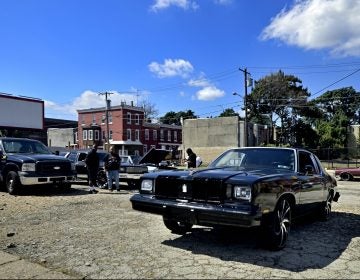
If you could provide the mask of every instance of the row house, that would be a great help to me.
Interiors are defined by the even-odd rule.
[[[152,148],[171,150],[176,150],[181,144],[182,127],[170,125],[156,124],[146,122],[144,118],[145,114],[143,108],[132,105],[128,105],[122,102],[119,106],[112,106],[107,110],[108,118],[106,122],[106,107],[78,110],[78,125],[77,142],[79,148],[89,148],[95,143],[99,144],[99,148],[107,149],[109,145],[114,145],[119,150],[120,154],[127,155],[143,155]]]

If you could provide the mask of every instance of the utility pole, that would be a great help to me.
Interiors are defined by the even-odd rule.
[[[105,109],[106,127],[106,132],[105,143],[107,143],[107,148],[106,146],[107,151],[109,151],[110,145],[110,138],[109,121],[109,110],[110,108],[111,100],[108,99],[108,95],[113,94],[109,92],[105,92],[103,93],[99,93],[99,95],[105,95],[105,99],[106,103]]]
[[[247,70],[247,68],[242,69],[240,68],[238,69],[244,73],[244,94],[244,108],[245,112],[244,123],[244,136],[245,134],[244,141],[244,146],[247,147],[248,145],[248,124],[247,107],[247,96],[248,78],[248,74],[250,74]]]

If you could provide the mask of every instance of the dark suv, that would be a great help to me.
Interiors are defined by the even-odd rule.
[[[44,144],[39,141],[25,138],[20,138],[0,137],[0,184],[4,185],[9,194],[15,194],[19,191],[21,187],[35,185],[58,185],[66,189],[71,187],[71,183],[75,177],[75,170],[69,160],[53,154]]]

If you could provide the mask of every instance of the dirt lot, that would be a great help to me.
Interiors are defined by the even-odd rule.
[[[78,278],[205,278],[334,278],[360,279],[360,182],[340,182],[339,183],[342,196],[339,203],[333,205],[334,211],[332,219],[327,222],[299,222],[293,226],[288,245],[284,250],[277,252],[270,252],[258,247],[253,231],[233,230],[225,232],[203,227],[194,227],[192,232],[184,236],[172,234],[163,226],[161,217],[133,211],[129,199],[134,191],[128,190],[119,193],[103,191],[97,194],[88,194],[86,186],[77,184],[70,192],[62,192],[58,190],[31,189],[18,196],[12,196],[0,191],[0,249],[63,272]]]

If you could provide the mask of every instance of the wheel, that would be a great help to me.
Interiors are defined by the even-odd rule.
[[[325,221],[329,220],[331,213],[331,209],[332,197],[330,193],[329,193],[326,201],[321,204],[318,214],[319,218],[321,221]]]
[[[189,231],[190,231],[193,225],[190,223],[177,221],[166,217],[163,217],[163,221],[166,227],[174,233],[179,234],[184,234]]]
[[[351,181],[353,177],[352,176],[351,174],[347,173],[342,173],[340,176],[343,181]]]
[[[19,190],[20,186],[20,182],[18,174],[14,171],[11,171],[7,174],[6,179],[6,188],[8,193],[12,195],[17,194]]]
[[[290,230],[291,224],[291,208],[290,204],[287,199],[281,199],[278,203],[273,213],[268,216],[266,220],[263,221],[263,227],[262,238],[261,242],[262,242],[264,246],[272,250],[280,250],[284,248],[286,244]]]
[[[98,187],[103,187],[107,186],[107,178],[106,174],[104,170],[100,170],[97,174],[97,178],[96,182]]]

